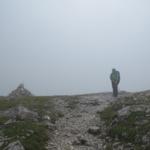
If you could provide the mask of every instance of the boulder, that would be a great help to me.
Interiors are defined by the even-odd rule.
[[[118,111],[118,117],[121,117],[119,118],[123,117],[127,117],[133,112],[143,112],[150,111],[148,110],[149,106],[145,105],[131,105],[133,106],[128,106],[124,107]]]
[[[123,108],[118,111],[118,116],[121,117],[128,116],[130,113],[130,106],[127,106]]]
[[[19,107],[11,108],[3,112],[3,115],[9,117],[9,118],[17,120],[18,119],[19,120],[23,120],[27,119],[30,120],[37,121],[39,117],[37,112],[32,111],[27,108],[23,106],[17,106]]]

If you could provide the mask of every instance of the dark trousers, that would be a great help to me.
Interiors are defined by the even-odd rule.
[[[112,82],[113,94],[114,97],[117,97],[118,95],[118,84]]]

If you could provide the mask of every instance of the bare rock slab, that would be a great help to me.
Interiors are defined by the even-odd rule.
[[[23,106],[19,106],[17,107],[11,108],[7,110],[4,112],[3,111],[3,115],[8,117],[12,119],[16,119],[14,120],[18,119],[22,120],[27,119],[35,121],[37,121],[39,117],[37,112],[32,111],[27,108]]]

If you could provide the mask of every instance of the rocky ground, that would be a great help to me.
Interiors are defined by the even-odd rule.
[[[102,111],[98,113],[100,115],[101,121],[103,124],[101,127],[102,131],[100,135],[104,140],[105,141],[106,149],[115,150],[149,150],[150,148],[150,91],[144,91],[146,92],[133,93],[130,95],[120,98],[114,102],[110,104],[107,108]]]
[[[98,150],[105,149],[105,145],[104,144],[103,139],[99,138],[98,136],[100,129],[101,122],[99,116],[98,118],[97,112],[104,110],[108,105],[114,101],[118,100],[114,98],[113,98],[111,93],[103,93],[99,94],[94,94],[77,96],[56,98],[55,102],[57,107],[57,109],[61,110],[64,115],[64,117],[58,120],[56,123],[57,130],[55,130],[54,136],[53,140],[49,142],[48,146],[48,150]],[[125,97],[123,96],[128,95],[128,93],[121,92],[120,97]]]
[[[118,99],[113,97],[111,93],[103,93],[82,95],[68,96],[40,97],[31,96],[33,95],[21,85],[7,97],[0,97],[0,150],[150,150],[150,91],[135,93],[120,92]]]

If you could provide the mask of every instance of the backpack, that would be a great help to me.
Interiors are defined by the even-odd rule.
[[[113,71],[110,77],[111,81],[114,82],[118,84],[120,81],[120,75],[119,71],[115,71],[114,73]]]

